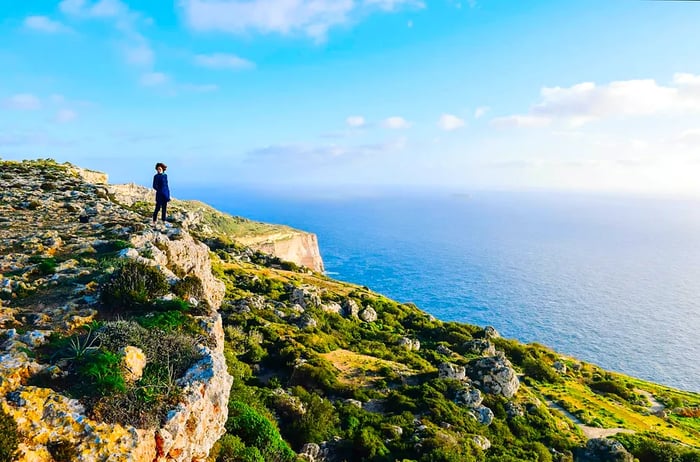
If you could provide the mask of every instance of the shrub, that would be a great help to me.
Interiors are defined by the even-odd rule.
[[[614,394],[626,400],[628,400],[631,396],[630,391],[625,387],[623,383],[618,382],[610,380],[605,380],[601,381],[595,381],[589,384],[590,388],[598,392]]]
[[[238,401],[231,401],[229,404],[229,416],[225,426],[228,433],[236,435],[244,442],[246,446],[251,446],[258,449],[266,461],[287,462],[291,462],[296,459],[296,455],[281,437],[278,431],[271,422],[245,403]]]
[[[120,366],[121,359],[119,355],[106,351],[101,351],[95,354],[85,357],[80,367],[80,374],[91,382],[90,385],[91,390],[101,395],[105,395],[117,392],[122,392],[126,391],[126,387],[123,375]]]
[[[154,298],[166,294],[169,289],[169,285],[164,274],[156,268],[130,259],[115,271],[110,279],[102,288],[102,301],[106,306],[111,307],[141,308],[149,303]]]
[[[215,462],[266,462],[259,450],[255,447],[247,447],[237,436],[226,434],[217,442],[217,444],[212,450],[212,454],[215,458]]]
[[[191,296],[198,300],[203,298],[205,294],[203,284],[199,277],[192,275],[188,275],[176,283],[173,287],[173,292],[179,297],[187,301]]]
[[[77,459],[78,455],[78,451],[73,444],[66,440],[61,440],[57,441],[52,441],[47,444],[47,449],[50,454],[55,462],[71,462]]]
[[[0,406],[0,461],[9,461],[13,460],[15,454],[19,444],[19,438],[17,430],[17,424],[12,416],[4,412],[4,411]]]

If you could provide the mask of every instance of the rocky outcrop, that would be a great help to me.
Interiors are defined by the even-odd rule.
[[[273,227],[268,225],[271,232],[263,233],[230,235],[229,237],[254,250],[273,255],[283,260],[307,267],[318,272],[323,272],[324,268],[318,244],[317,238],[315,234],[280,226]],[[109,185],[108,192],[116,201],[127,206],[132,206],[138,203],[154,204],[155,200],[154,192],[148,188],[132,183],[127,184]],[[201,227],[211,233],[211,226],[206,222],[205,213],[194,209],[200,208],[199,204],[193,201],[175,201],[170,212],[181,215],[179,221],[185,223],[187,227]],[[220,215],[226,215],[216,211]]]
[[[596,438],[588,440],[584,454],[578,460],[585,462],[632,462],[634,458],[625,448],[622,444],[614,440],[599,438]]]
[[[500,395],[509,398],[515,395],[520,385],[517,375],[510,362],[504,355],[500,354],[492,357],[487,357],[479,359],[471,363],[467,369],[467,374],[480,389],[486,393]]]
[[[291,230],[287,232],[280,232],[262,236],[238,237],[236,240],[247,246],[255,250],[274,255],[283,260],[290,261],[309,268],[320,273],[324,271],[323,261],[320,252],[316,234],[299,231]]]
[[[0,407],[15,419],[22,439],[17,460],[21,462],[52,461],[47,445],[53,441],[64,441],[76,450],[76,461],[202,461],[225,430],[228,396],[233,379],[228,375],[223,352],[224,340],[222,322],[217,310],[224,295],[224,285],[212,276],[208,248],[194,240],[184,229],[171,224],[161,231],[151,230],[143,222],[149,220],[110,200],[106,187],[106,175],[45,161],[3,164],[0,180],[0,217],[13,216],[14,220],[0,220],[0,285],[3,289],[2,324],[7,330],[0,330]],[[98,267],[65,256],[75,254],[90,255],[117,243],[123,247],[128,240],[130,247],[120,254],[159,267],[173,282],[189,274],[202,282],[202,299],[209,304],[211,314],[197,318],[204,332],[198,347],[200,360],[176,381],[181,390],[179,402],[168,413],[160,428],[143,429],[92,420],[80,402],[50,389],[27,385],[27,378],[40,372],[50,377],[61,375],[60,368],[31,359],[27,353],[44,343],[52,330],[73,329],[92,320],[96,312]],[[137,380],[143,365],[142,352],[128,346],[122,351],[125,368],[134,375],[127,380]],[[45,295],[36,304],[24,303],[15,308],[14,301],[36,293]],[[21,335],[7,326],[20,326],[25,333]],[[61,254],[61,264],[52,263],[52,256]]]

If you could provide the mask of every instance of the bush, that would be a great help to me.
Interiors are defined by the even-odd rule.
[[[179,297],[187,301],[191,296],[198,300],[202,299],[205,294],[203,284],[199,277],[192,275],[188,275],[176,283],[173,287],[173,292]]]
[[[115,271],[110,279],[102,288],[102,302],[107,306],[113,308],[142,308],[147,305],[155,298],[166,294],[169,290],[169,285],[164,274],[156,268],[136,261],[129,260],[123,264]]]
[[[254,447],[247,447],[237,436],[225,434],[217,443],[212,452],[216,462],[266,462],[259,450]]]
[[[296,459],[296,455],[281,437],[278,431],[271,422],[245,403],[238,401],[230,401],[229,406],[229,416],[225,426],[228,433],[238,436],[246,445],[257,448],[263,456],[265,461],[286,462],[291,462]]]
[[[0,461],[9,461],[13,460],[19,444],[19,438],[17,430],[17,424],[12,416],[4,412],[4,411],[0,406]]]
[[[618,396],[626,400],[630,399],[631,395],[630,391],[625,387],[623,383],[618,382],[610,380],[605,380],[601,381],[595,381],[590,383],[589,385],[591,389],[599,392],[613,394]]]

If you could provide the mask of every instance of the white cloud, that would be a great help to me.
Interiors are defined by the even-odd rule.
[[[119,0],[99,0],[95,2],[83,0],[64,0],[59,3],[59,8],[64,14],[88,18],[115,18],[127,14],[129,10],[128,6]]]
[[[51,19],[45,16],[28,16],[24,21],[24,26],[29,29],[50,34],[71,32],[71,29],[60,22]]]
[[[14,95],[6,99],[3,103],[3,107],[8,109],[19,110],[36,110],[41,108],[41,102],[39,98],[32,94],[24,93]]]
[[[360,116],[350,116],[346,118],[346,124],[351,127],[358,128],[366,125],[366,121],[364,117]]]
[[[250,61],[233,54],[217,53],[212,54],[202,54],[195,56],[195,63],[200,66],[215,69],[230,69],[237,70],[254,68],[255,64]]]
[[[72,121],[76,119],[78,115],[75,111],[68,109],[62,109],[57,112],[54,120],[59,123],[67,123]]]
[[[684,73],[674,74],[672,85],[668,86],[661,85],[652,79],[646,79],[615,81],[602,85],[591,82],[584,82],[568,87],[543,87],[540,92],[540,102],[533,106],[528,113],[499,118],[494,121],[496,125],[527,126],[542,126],[552,122],[560,122],[571,127],[581,126],[594,121],[606,118],[623,118],[681,114],[700,111],[700,76]]]
[[[480,106],[475,109],[474,114],[474,119],[478,119],[484,116],[490,109],[490,107],[486,106]]]
[[[365,0],[363,4],[370,6],[376,6],[383,10],[388,11],[394,11],[400,8],[405,6],[409,6],[419,8],[425,8],[425,4],[421,1],[413,0]]]
[[[143,42],[130,46],[125,46],[124,51],[127,62],[135,65],[148,66],[152,66],[155,60],[155,56],[153,50],[147,42],[143,41]]]
[[[501,128],[518,127],[531,128],[546,127],[551,123],[551,119],[544,117],[525,115],[514,115],[494,119],[490,122],[493,126]]]
[[[365,0],[361,2],[350,0],[254,0],[247,1],[236,0],[180,0],[179,4],[189,27],[197,31],[218,31],[238,34],[250,31],[285,34],[300,33],[319,40],[324,40],[330,28],[351,22],[355,15],[366,14],[378,8],[385,11],[394,11],[405,6],[422,7],[424,3],[414,0]]]
[[[166,74],[159,72],[149,72],[141,76],[140,83],[145,86],[157,86],[162,85],[168,82],[170,78]]]
[[[452,131],[456,130],[465,126],[465,121],[457,116],[449,114],[442,114],[437,124],[443,130],[448,131]]]
[[[397,116],[393,116],[388,118],[383,121],[383,126],[390,129],[404,129],[409,128],[412,124],[402,117]]]
[[[180,85],[183,90],[198,93],[208,93],[216,91],[219,89],[219,86],[215,84],[184,84]]]

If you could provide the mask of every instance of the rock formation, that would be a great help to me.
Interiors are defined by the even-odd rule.
[[[22,436],[18,461],[52,461],[47,444],[58,439],[74,447],[77,461],[201,461],[207,456],[213,444],[224,432],[231,379],[227,372],[223,352],[223,328],[217,310],[224,294],[224,285],[213,277],[207,247],[194,241],[185,230],[170,225],[163,233],[148,229],[142,217],[111,201],[105,191],[106,175],[39,160],[23,163],[3,163],[3,174],[0,178],[0,216],[13,218],[0,221],[0,283],[5,297],[0,335],[0,407],[13,417]],[[99,422],[88,417],[82,404],[51,389],[28,385],[27,378],[41,372],[48,374],[61,373],[55,367],[30,359],[28,353],[45,342],[49,332],[55,330],[69,331],[95,319],[98,291],[94,278],[100,275],[88,256],[71,258],[66,255],[90,255],[116,242],[132,246],[122,256],[148,262],[172,277],[191,275],[201,280],[210,313],[199,318],[207,338],[198,346],[201,359],[176,381],[182,396],[159,428],[143,428]],[[134,374],[139,367],[139,352],[129,349],[124,351],[126,362]],[[29,333],[20,336],[12,326],[20,327]],[[62,262],[57,264],[52,256],[61,254]]]

